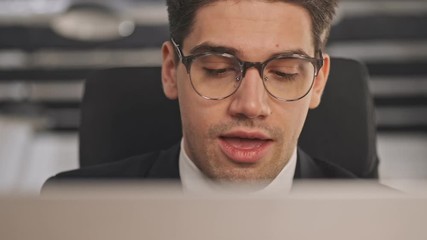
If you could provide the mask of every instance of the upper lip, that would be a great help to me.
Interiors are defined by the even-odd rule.
[[[238,130],[231,130],[233,131],[229,131],[220,135],[220,137],[225,138],[241,138],[250,139],[269,140],[273,140],[268,135],[260,131],[256,131]]]

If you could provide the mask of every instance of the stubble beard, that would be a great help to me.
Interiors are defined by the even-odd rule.
[[[287,133],[292,135],[286,138],[283,130],[277,127],[271,127],[251,119],[245,119],[241,120],[234,120],[230,122],[213,125],[209,128],[207,135],[202,135],[195,131],[191,127],[187,127],[185,133],[188,153],[190,158],[199,169],[208,177],[216,182],[249,184],[256,183],[268,184],[277,176],[287,163],[291,157],[296,146],[298,138],[298,133]],[[262,163],[248,164],[239,164],[233,162],[221,153],[215,143],[219,135],[235,127],[243,127],[261,129],[268,133],[270,137],[275,140],[273,148],[273,152],[269,155],[269,159],[261,159]]]

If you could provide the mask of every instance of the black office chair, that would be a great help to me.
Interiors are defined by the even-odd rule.
[[[130,67],[128,68],[118,68],[99,71],[87,79],[83,98],[80,134],[80,166],[85,166],[114,161],[138,154],[167,148],[180,140],[181,136],[180,114],[177,101],[170,101],[163,95],[160,76],[160,67]],[[376,149],[376,131],[372,98],[368,89],[368,75],[365,67],[356,61],[343,59],[332,59],[332,71],[320,107],[310,112],[300,139],[299,146],[314,157],[331,161],[347,169],[362,178],[378,178],[378,161]]]

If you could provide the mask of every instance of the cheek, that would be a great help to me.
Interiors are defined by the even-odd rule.
[[[178,99],[180,107],[182,124],[183,124],[184,138],[186,134],[190,134],[199,138],[207,134],[209,126],[213,124],[221,118],[220,110],[217,102],[204,99],[197,94],[192,87],[187,75],[179,75],[178,90]]]
[[[281,112],[282,114],[276,118],[283,127],[285,132],[293,138],[298,138],[299,135],[303,128],[308,111],[310,100],[309,96],[305,96],[307,97],[295,102],[285,103],[281,103],[285,105],[285,111],[282,107]]]
[[[311,95],[311,94],[309,95],[297,102],[296,107],[297,108],[294,112],[295,117],[294,118],[296,122],[295,121],[295,126],[298,131],[297,133],[299,138],[299,135],[301,132],[305,122],[308,112],[310,103]]]
[[[202,103],[207,101],[198,96],[197,97],[201,99],[192,99],[188,98],[181,100],[184,101],[180,103],[181,115],[184,133],[184,138],[187,133],[192,135],[193,137],[197,137],[200,141],[204,141],[209,138],[209,130],[212,126],[220,123],[225,121],[226,117],[223,113],[224,111],[216,106],[210,106]]]
[[[183,124],[184,124],[198,116],[194,116],[194,113],[197,113],[197,104],[195,104],[195,98],[194,100],[196,94],[193,94],[191,84],[187,74],[186,74],[185,70],[181,69],[182,71],[177,70],[178,74],[177,77],[178,97],[179,105]],[[188,117],[191,116],[191,118]]]

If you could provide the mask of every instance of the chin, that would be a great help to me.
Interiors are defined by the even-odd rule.
[[[266,182],[270,182],[274,179],[277,174],[262,172],[258,169],[245,166],[246,167],[229,168],[217,171],[216,171],[211,178],[219,182],[230,183],[256,183],[260,182],[264,183]]]

